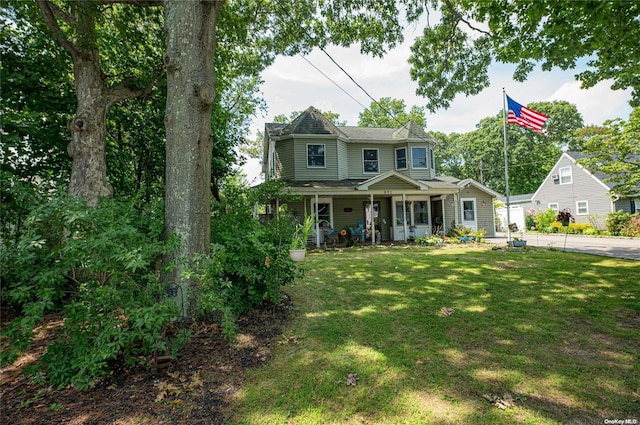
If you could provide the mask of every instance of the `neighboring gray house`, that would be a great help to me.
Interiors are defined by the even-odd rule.
[[[532,208],[538,211],[543,211],[550,208],[558,211],[566,209],[570,211],[577,223],[590,223],[599,228],[603,228],[606,217],[610,212],[622,210],[631,213],[640,212],[640,198],[612,198],[610,191],[612,184],[605,182],[607,175],[598,172],[592,173],[576,162],[580,159],[588,155],[576,152],[564,152],[532,197],[530,203],[520,203],[525,210]]]
[[[322,236],[328,230],[337,233],[350,228],[362,234],[362,238],[374,243],[391,240],[406,240],[413,235],[420,236],[442,230],[446,232],[453,225],[461,224],[474,229],[486,228],[487,236],[494,236],[494,221],[493,200],[499,194],[472,179],[458,179],[436,175],[433,149],[438,142],[412,121],[397,129],[336,126],[311,106],[289,124],[269,123],[265,125],[263,170],[267,180],[277,179],[285,182],[290,192],[301,196],[301,201],[288,206],[290,210],[298,219],[315,212],[320,219],[315,232]],[[272,207],[279,208],[275,200]]]

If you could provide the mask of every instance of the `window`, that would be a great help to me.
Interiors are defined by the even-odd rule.
[[[307,144],[307,156],[308,154],[307,163],[307,167],[325,167],[325,144]]]
[[[640,198],[633,200],[632,205],[633,206],[632,213],[640,213]]]
[[[318,215],[317,217],[319,222],[327,222],[330,226],[331,221],[330,208],[330,204],[328,203],[318,203]]]
[[[571,167],[563,167],[559,169],[560,179],[560,184],[571,184],[572,182],[572,178]]]
[[[426,148],[412,147],[411,151],[412,157],[412,168],[427,169],[427,152]]]
[[[414,225],[424,224],[428,224],[428,218],[427,201],[414,201],[413,203]]]
[[[558,203],[549,203],[548,208],[554,210],[556,213],[559,212],[559,207]]]
[[[576,203],[576,207],[577,215],[587,215],[588,213],[588,201],[577,201]]]
[[[466,221],[475,221],[475,214],[474,201],[472,200],[462,200],[463,214],[463,220]]]
[[[396,168],[397,170],[406,169],[407,167],[406,148],[398,148],[395,150],[396,158]]]
[[[411,224],[410,218],[411,214],[411,207],[412,201],[405,201],[404,203],[401,201],[396,201],[396,225],[403,226],[406,222],[407,226]],[[403,212],[403,203],[404,205],[404,215]]]
[[[379,173],[378,154],[378,149],[363,149],[363,169],[364,173]]]
[[[432,170],[436,170],[435,169],[434,153],[433,149],[430,148],[429,150],[430,158],[430,167]]]

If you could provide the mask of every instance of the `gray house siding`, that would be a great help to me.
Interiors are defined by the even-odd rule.
[[[348,178],[348,151],[347,144],[341,140],[337,140],[337,152],[338,174],[338,179],[341,180]]]
[[[293,140],[284,140],[275,144],[276,175],[280,178],[289,180],[294,178],[295,172],[294,154],[293,156],[294,149]]]
[[[493,198],[487,193],[472,186],[468,186],[461,191],[460,198],[474,198],[476,202],[477,225],[479,229],[484,229],[487,231],[486,236],[491,237],[495,236],[495,229],[493,212],[493,208],[483,208],[483,206],[489,205],[493,205]],[[459,214],[459,219],[462,220],[462,212],[460,209]]]
[[[367,144],[355,143],[353,144],[349,144],[347,153],[348,157],[348,178],[355,179],[368,179],[394,169],[395,163],[395,146],[378,144],[373,143]],[[378,173],[365,173],[364,170],[363,149],[378,149]]]
[[[337,144],[337,140],[329,138],[320,139],[316,138],[295,138],[294,144],[295,179],[299,181],[324,180],[338,180],[338,167]],[[307,146],[310,144],[320,144],[325,146],[325,167],[308,167],[307,160]]]
[[[589,223],[595,218],[605,216],[613,210],[613,205],[608,192],[608,188],[582,167],[574,163],[567,155],[563,155],[556,164],[533,197],[532,202],[534,208],[539,211],[546,211],[551,203],[556,203],[559,210],[568,209],[574,217],[576,222],[583,223]],[[571,173],[571,183],[560,183],[560,179],[553,180],[552,176],[556,175],[560,176],[560,168],[570,167]],[[587,212],[583,214],[578,213],[578,202],[587,202]]]

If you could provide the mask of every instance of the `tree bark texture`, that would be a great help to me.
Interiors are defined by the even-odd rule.
[[[176,266],[172,273],[164,277],[167,283],[179,285],[181,289],[178,293],[185,318],[193,317],[196,308],[193,298],[197,293],[198,283],[182,276],[187,262],[200,254],[207,255],[210,249],[210,191],[212,144],[211,114],[215,95],[215,74],[214,67],[215,39],[217,18],[223,1],[191,0],[165,0],[165,27],[167,48],[165,58],[165,65],[167,72],[167,101],[165,118],[166,136],[166,182],[165,205],[165,234],[180,237],[179,249],[170,259]]]
[[[79,57],[74,60],[74,71],[76,94],[78,103],[76,113],[70,124],[71,140],[66,151],[72,159],[72,167],[69,188],[70,194],[81,197],[86,200],[89,205],[96,206],[100,197],[112,197],[113,189],[107,181],[106,173],[107,169],[105,147],[106,131],[106,118],[109,105],[105,95],[101,71],[98,66],[98,59]]]

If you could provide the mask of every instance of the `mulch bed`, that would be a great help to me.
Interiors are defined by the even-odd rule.
[[[290,319],[289,309],[268,304],[241,317],[238,322],[239,328],[234,343],[229,343],[223,336],[219,325],[200,325],[192,331],[195,337],[180,351],[178,359],[150,368],[132,368],[116,367],[110,376],[98,380],[92,388],[82,391],[69,387],[59,390],[34,383],[22,373],[24,367],[38,358],[53,339],[56,327],[61,323],[60,315],[51,315],[39,331],[36,341],[19,361],[0,369],[0,424],[55,424],[76,425],[101,424],[125,425],[144,424],[220,424],[232,416],[230,401],[241,385],[247,369],[264,365],[270,357],[272,348],[281,334],[283,325]],[[3,314],[3,320],[6,324],[7,315]]]

